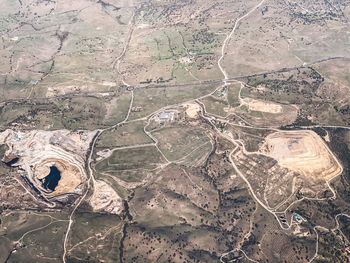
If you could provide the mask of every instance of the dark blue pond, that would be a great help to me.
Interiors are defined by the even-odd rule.
[[[48,190],[54,191],[58,183],[61,178],[60,174],[62,173],[54,166],[51,166],[50,168],[50,172],[43,180],[43,187]]]
[[[5,162],[6,165],[10,167],[14,164],[18,162],[19,158],[17,157],[14,158],[8,162]]]

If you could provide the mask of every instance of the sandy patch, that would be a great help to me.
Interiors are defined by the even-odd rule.
[[[118,214],[121,212],[122,204],[122,200],[112,187],[100,180],[96,180],[94,186],[94,192],[90,201],[90,204],[94,210],[94,211],[98,211],[100,212],[102,211],[114,214]]]
[[[58,87],[49,87],[47,88],[46,97],[51,97],[68,94],[71,93],[76,93],[81,91],[82,90],[86,90],[87,88],[87,86],[80,86],[82,87],[76,86],[62,86]]]
[[[147,28],[151,25],[147,24],[140,24],[136,27],[140,29],[142,29]]]
[[[185,105],[187,106],[186,113],[188,117],[193,119],[198,117],[198,113],[200,112],[200,106],[198,104],[192,103],[190,104]]]
[[[276,159],[280,165],[289,169],[307,176],[311,176],[323,179],[328,180],[338,175],[342,172],[342,167],[338,161],[321,138],[313,131],[284,131],[273,133],[266,137],[265,143],[262,147],[262,151],[267,154]]]
[[[112,87],[117,85],[118,84],[114,82],[104,81],[102,83],[103,86],[108,86]]]
[[[326,135],[322,138],[324,138],[326,142],[330,142],[330,139],[328,131],[326,131]]]
[[[253,111],[257,111],[271,113],[275,114],[283,112],[282,111],[282,107],[281,105],[270,102],[263,101],[251,99],[252,98],[247,98],[243,100],[245,104],[247,104],[248,105],[250,110]]]
[[[96,161],[100,161],[101,160],[106,159],[112,155],[113,151],[109,149],[106,149],[96,152],[96,154],[98,157],[97,156]]]

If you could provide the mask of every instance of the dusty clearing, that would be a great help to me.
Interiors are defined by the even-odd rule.
[[[83,86],[79,87],[75,86],[63,86],[59,87],[49,87],[47,88],[46,97],[52,97],[62,95],[64,95],[68,93],[79,92],[87,89],[87,86]]]
[[[192,103],[193,104],[188,104],[186,105],[187,109],[186,108],[186,113],[188,117],[193,119],[198,117],[198,113],[200,110],[200,106],[198,104]]]
[[[307,176],[311,176],[322,179],[328,180],[340,174],[342,170],[342,167],[335,157],[322,140],[317,134],[311,131],[285,131],[283,132],[278,132],[268,135],[262,149],[264,152],[277,160],[281,166],[282,166]]]
[[[282,112],[282,106],[271,102],[267,102],[253,99],[249,98],[247,98],[243,101],[250,107],[248,108],[252,111],[257,111],[271,113],[277,114]]]
[[[122,204],[122,200],[119,196],[114,190],[112,190],[114,189],[104,182],[99,180],[96,180],[94,186],[94,193],[90,201],[90,205],[93,207],[94,211],[98,211],[100,212],[102,211],[114,214],[119,214],[121,210]]]

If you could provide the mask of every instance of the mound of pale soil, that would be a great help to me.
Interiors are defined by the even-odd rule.
[[[342,172],[342,167],[336,158],[323,141],[317,134],[311,131],[284,131],[274,133],[267,136],[262,149],[265,153],[276,159],[280,165],[289,169],[307,176],[312,176],[328,180],[338,175]]]

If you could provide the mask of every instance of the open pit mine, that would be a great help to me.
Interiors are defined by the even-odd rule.
[[[299,131],[285,131],[272,133],[266,137],[265,143],[262,148],[262,151],[266,154],[277,160],[280,165],[305,176],[325,180],[330,180],[342,172],[342,166],[323,140],[313,131],[308,131],[303,130]]]
[[[87,178],[85,167],[86,159],[90,144],[96,132],[86,131],[80,131],[74,132],[66,130],[50,131],[16,131],[8,129],[0,134],[0,144],[6,144],[7,150],[2,161],[9,166],[17,168],[18,172],[37,193],[44,199],[48,201],[63,200],[69,195],[81,195],[84,188],[84,183]]]

